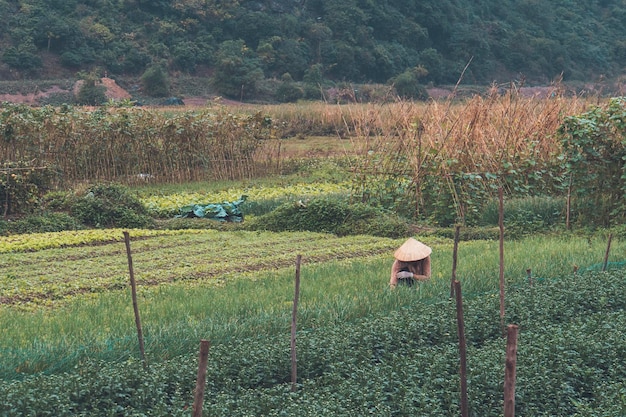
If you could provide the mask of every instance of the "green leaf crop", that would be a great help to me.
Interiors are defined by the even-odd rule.
[[[397,244],[395,240],[361,236],[342,238],[324,234],[308,233],[233,232],[225,233],[209,230],[171,231],[173,232],[131,230],[131,248],[136,279],[139,285],[154,285],[183,280],[219,280],[230,275],[285,267],[293,264],[296,252],[305,254],[309,262],[321,262],[336,259],[370,256],[391,251]],[[56,301],[77,295],[126,288],[128,265],[122,230],[111,229],[50,234],[21,235],[14,238],[3,238],[5,252],[39,250],[33,253],[14,253],[0,257],[0,267],[3,271],[0,277],[0,304],[19,305],[24,307]]]
[[[163,218],[173,217],[178,214],[181,208],[190,205],[196,205],[216,204],[238,200],[243,195],[247,195],[247,201],[258,201],[307,198],[329,194],[348,193],[350,189],[349,183],[319,183],[313,184],[303,183],[284,186],[269,187],[265,186],[257,186],[238,189],[230,189],[218,192],[200,193],[198,192],[143,196],[141,200],[153,216]]]

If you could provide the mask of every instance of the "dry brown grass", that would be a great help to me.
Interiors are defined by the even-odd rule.
[[[112,109],[102,112],[91,109],[65,114],[51,111],[31,118],[15,114],[6,120],[12,131],[2,142],[0,154],[4,160],[37,159],[43,162],[49,157],[69,180],[107,179],[115,180],[141,173],[159,173],[162,179],[180,181],[209,179],[217,173],[219,178],[255,175],[271,175],[284,158],[321,157],[356,155],[354,171],[372,174],[409,175],[417,185],[424,175],[448,175],[452,172],[498,171],[530,161],[543,164],[559,151],[559,144],[554,134],[565,116],[583,112],[589,105],[584,100],[558,95],[544,99],[513,94],[502,96],[494,94],[460,101],[399,102],[384,104],[335,104],[314,103],[252,106],[224,106],[216,103],[203,108],[139,109]],[[250,115],[257,113],[268,115],[273,121],[273,140],[258,142],[237,115]],[[209,113],[221,114],[222,121],[231,120],[231,126],[212,119]],[[243,155],[246,161],[237,162],[238,155]]]

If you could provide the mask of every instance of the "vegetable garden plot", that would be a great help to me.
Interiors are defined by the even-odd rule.
[[[311,233],[300,233],[296,235],[287,233],[251,232],[220,233],[213,231],[202,233],[146,237],[133,242],[132,246],[137,282],[141,285],[153,285],[182,280],[215,280],[233,274],[285,267],[292,264],[296,252],[307,253],[307,262],[317,262],[374,255],[391,251],[397,244],[395,240],[362,236],[339,238],[331,235]],[[120,241],[103,245],[47,250],[31,253],[14,253],[0,255],[0,265],[4,272],[0,279],[0,304],[36,304],[43,301],[57,300],[85,293],[96,293],[108,290],[126,288],[128,276],[124,245]]]

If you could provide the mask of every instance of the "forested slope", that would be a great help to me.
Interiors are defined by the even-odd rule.
[[[250,92],[257,81],[270,78],[318,83],[322,81],[365,83],[385,83],[398,77],[418,79],[420,83],[446,84],[456,82],[464,67],[471,62],[465,74],[465,81],[472,83],[506,82],[522,78],[530,82],[547,83],[562,73],[565,80],[595,80],[602,76],[613,78],[623,75],[626,64],[626,4],[619,0],[339,0],[118,0],[0,0],[0,78],[7,80],[49,76],[50,61],[69,74],[97,69],[112,76],[138,76],[157,64],[169,73],[210,76],[225,95],[236,95],[245,85]]]

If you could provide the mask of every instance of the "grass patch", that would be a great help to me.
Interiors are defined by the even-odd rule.
[[[426,239],[433,248],[433,278],[415,291],[389,291],[388,284],[392,253],[402,240],[362,237],[339,238],[329,235],[309,233],[293,233],[221,232],[208,231],[177,236],[157,236],[132,242],[134,268],[139,284],[139,300],[149,356],[156,362],[195,350],[198,338],[209,338],[216,344],[227,344],[239,339],[259,335],[276,336],[288,334],[292,301],[295,253],[303,254],[301,298],[299,324],[303,330],[356,322],[372,315],[385,314],[405,308],[416,302],[430,304],[447,300],[449,296],[452,242],[444,239]],[[14,378],[35,372],[58,372],[68,370],[87,358],[115,361],[132,356],[136,349],[133,314],[129,294],[124,244],[114,244],[39,251],[35,253],[2,255],[2,294],[19,294],[25,299],[19,304],[5,304],[1,307],[0,326],[5,329],[0,344],[0,375],[4,378]],[[505,276],[509,286],[525,285],[527,278],[526,269],[531,268],[536,283],[572,274],[574,264],[579,266],[579,271],[602,262],[605,240],[600,237],[559,236],[529,238],[506,245]],[[498,290],[498,243],[493,241],[473,241],[460,244],[457,277],[462,282],[464,295],[469,300]],[[614,240],[613,254],[624,253],[624,243]],[[610,261],[620,260],[615,254]]]
[[[204,410],[214,416],[249,415],[278,416],[360,415],[433,416],[458,416],[458,351],[454,317],[454,303],[445,297],[425,298],[424,292],[405,288],[398,291],[384,290],[376,284],[352,289],[340,282],[319,298],[332,314],[318,322],[307,317],[298,334],[298,391],[290,392],[288,313],[258,308],[269,304],[282,305],[289,311],[290,291],[275,292],[270,278],[267,287],[260,287],[258,297],[241,280],[227,290],[242,296],[249,307],[235,312],[242,318],[232,323],[232,329],[246,328],[259,332],[247,337],[239,335],[211,345]],[[622,415],[626,405],[620,393],[625,374],[621,364],[626,351],[622,343],[625,333],[623,271],[608,273],[570,274],[534,285],[511,288],[507,295],[507,321],[521,325],[517,363],[516,410],[525,415]],[[132,354],[132,337],[127,338],[129,350],[114,358],[115,349],[123,346],[114,340],[86,347],[94,356],[85,357],[75,369],[62,374],[41,374],[0,385],[0,393],[5,399],[0,409],[7,416],[27,415],[43,409],[60,416],[99,414],[187,416],[193,397],[198,339],[206,334],[167,329],[157,336],[179,336],[177,345],[184,349],[180,356],[157,358],[150,351],[148,370]],[[497,290],[464,300],[469,372],[469,406],[472,414],[488,417],[501,416],[504,342],[500,331]],[[354,318],[345,313],[372,300],[371,291],[387,311],[364,306],[367,315]],[[273,332],[268,322],[248,320],[249,316],[265,317],[273,317],[277,312],[284,326]],[[198,329],[211,319],[196,320],[188,316],[178,324]],[[101,346],[113,357],[111,361],[102,361]],[[280,274],[273,279],[286,287],[288,279]],[[304,278],[309,286],[322,275]],[[313,298],[313,293],[302,294],[303,300]],[[259,301],[269,295],[271,303]],[[373,266],[365,263],[364,274]],[[200,305],[192,299],[191,308]],[[36,356],[28,364],[36,364]]]

